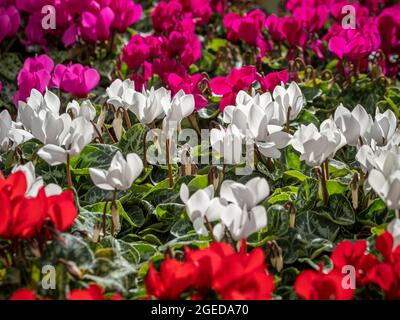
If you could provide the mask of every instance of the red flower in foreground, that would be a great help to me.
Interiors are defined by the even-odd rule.
[[[352,300],[354,293],[354,289],[346,289],[343,287],[342,282],[344,275],[337,271],[333,270],[327,274],[322,272],[323,267],[321,266],[319,271],[307,270],[301,273],[296,279],[294,287],[298,296],[306,300]]]
[[[18,301],[25,300],[37,300],[36,298],[36,294],[34,291],[24,288],[22,288],[13,293],[9,299],[10,300],[20,300]]]
[[[178,299],[180,295],[192,285],[192,279],[194,272],[194,266],[187,263],[182,263],[173,259],[166,258],[162,264],[158,274],[151,263],[149,265],[149,272],[145,282],[148,294],[156,297],[159,299],[171,300]]]
[[[69,300],[122,300],[123,298],[117,292],[108,298],[106,298],[104,292],[102,288],[96,284],[90,284],[88,288],[82,289],[75,289],[71,291],[67,298]],[[35,291],[24,288],[22,288],[13,293],[8,300],[40,300],[40,298],[37,298]]]
[[[355,268],[356,272],[357,281],[363,282],[367,274],[371,269],[374,266],[380,262],[373,254],[366,253],[367,248],[367,244],[366,240],[360,240],[355,243],[346,240],[338,244],[331,256],[331,258],[336,270],[341,273],[344,266],[352,266]]]
[[[211,89],[214,93],[218,95],[222,95],[222,98],[220,102],[220,109],[223,110],[226,106],[235,104],[235,100],[238,92],[242,90],[247,90],[252,84],[256,79],[256,70],[254,66],[245,66],[240,69],[233,68],[229,75],[226,78],[221,76],[216,77],[210,81],[210,85]]]
[[[35,197],[27,197],[25,194],[28,188],[26,176],[23,172],[17,171],[9,176],[7,179],[0,175],[0,202],[2,206],[0,210],[0,238],[9,239],[20,238],[31,238],[40,232],[45,224],[50,221],[56,230],[64,231],[72,225],[77,215],[77,210],[74,201],[74,197],[72,191],[65,191],[59,195],[47,196],[44,187],[40,189]]]
[[[386,294],[389,299],[400,299],[400,245],[394,248],[393,243],[393,236],[389,232],[385,232],[376,239],[376,247],[383,257],[384,261],[374,266],[367,275],[365,282],[378,285]]]
[[[178,299],[183,293],[191,291],[192,298],[199,299],[204,298],[213,291],[223,299],[232,300],[237,300],[242,299],[253,300],[270,299],[274,288],[273,278],[267,273],[264,261],[264,255],[261,249],[255,249],[250,254],[242,253],[237,253],[228,244],[222,243],[214,243],[208,248],[194,251],[187,249],[185,262],[180,262],[176,260],[168,258],[162,263],[159,274],[155,271],[153,266],[150,263],[150,270],[145,282],[148,294],[159,299]]]
[[[96,284],[91,284],[88,288],[82,289],[76,289],[72,290],[70,294],[68,296],[68,300],[122,300],[122,297],[117,293],[111,296],[110,298],[106,299],[102,288]]]

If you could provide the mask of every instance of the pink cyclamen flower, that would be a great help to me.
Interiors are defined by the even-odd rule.
[[[273,92],[276,86],[288,83],[289,79],[289,74],[287,70],[282,70],[284,71],[270,73],[264,77],[259,76],[258,74],[257,79],[260,84],[262,91],[265,92],[270,91],[268,92]]]
[[[131,0],[115,0],[111,1],[109,5],[115,15],[115,18],[112,25],[118,32],[124,32],[133,24],[140,20],[143,11],[141,5],[135,3]]]
[[[281,27],[280,27],[282,20],[274,14],[271,14],[266,20],[266,21],[265,25],[271,37],[274,42],[278,42],[282,40],[283,39],[283,35],[281,32]]]
[[[109,39],[111,35],[111,26],[115,18],[115,14],[109,7],[105,7],[97,13],[85,12],[81,15],[80,28],[81,34],[83,39],[89,41],[94,42],[99,41],[103,42]]]
[[[224,25],[227,30],[227,36],[228,40],[233,41],[241,40],[245,41],[248,45],[257,45],[258,41],[261,36],[261,31],[265,24],[266,18],[264,13],[260,10],[257,9],[250,12],[243,17],[236,13],[229,13],[225,16],[223,21]]]
[[[51,82],[52,87],[59,88],[63,91],[71,94],[78,98],[83,98],[87,96],[91,90],[97,86],[100,80],[100,76],[96,69],[91,68],[83,66],[79,64],[74,64],[66,65],[60,64],[56,66]]]
[[[319,6],[315,8],[306,7],[302,7],[296,8],[293,14],[296,17],[302,22],[305,29],[310,32],[316,32],[320,31],[329,17],[329,9],[325,6]]]
[[[0,7],[0,44],[4,39],[5,38],[14,36],[17,32],[20,25],[20,17],[19,12],[15,6],[9,6],[7,7]]]
[[[41,11],[42,7],[47,6],[45,5],[52,4],[47,0],[16,0],[16,5],[19,10],[31,13]]]
[[[210,81],[210,86],[213,93],[223,96],[220,102],[220,109],[223,111],[226,106],[234,104],[238,92],[242,90],[247,90],[252,84],[256,79],[256,70],[254,66],[245,66],[240,69],[233,68],[229,75],[225,77],[220,76],[216,77]]]
[[[140,35],[133,35],[127,44],[124,48],[121,56],[121,60],[128,65],[129,70],[135,71],[141,67],[145,61],[149,58],[150,52],[150,48],[145,38]]]
[[[371,22],[364,25],[364,28],[352,29],[345,29],[338,27],[335,29],[339,32],[329,39],[329,50],[335,54],[340,59],[346,58],[353,62],[359,61],[360,59],[367,58],[369,54],[379,49],[381,42],[380,35],[376,24]]]
[[[168,85],[171,90],[173,95],[182,90],[187,94],[193,94],[195,101],[195,109],[198,110],[204,108],[208,104],[208,100],[203,96],[200,87],[199,89],[200,82],[206,77],[202,74],[198,74],[190,75],[186,74],[182,77],[175,73],[171,73],[168,77]]]
[[[17,78],[18,86],[18,91],[14,95],[13,99],[16,106],[18,105],[18,101],[25,101],[30,95],[33,88],[37,89],[39,91],[43,94],[51,79],[51,74],[54,67],[54,63],[52,59],[46,55],[42,55],[34,58],[27,58],[24,63],[23,67],[20,71]]]

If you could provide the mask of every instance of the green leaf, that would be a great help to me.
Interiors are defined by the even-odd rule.
[[[267,209],[267,234],[269,235],[278,237],[283,235],[286,234],[289,228],[289,214],[288,212],[283,206],[279,205],[273,205]]]
[[[284,173],[284,177],[289,178],[293,178],[302,182],[306,181],[309,177],[300,172],[296,170],[289,170],[285,172]]]
[[[328,211],[323,211],[317,213],[322,216],[323,216],[336,224],[344,226],[354,225],[355,221],[355,214],[351,204],[345,196],[339,195],[335,194],[335,195],[329,197],[328,205],[329,209]]]
[[[133,125],[123,136],[121,140],[118,142],[117,147],[125,154],[131,153],[135,153],[139,155],[139,157],[143,159],[144,153],[144,138],[147,133],[148,128],[140,123]]]
[[[349,186],[340,182],[336,180],[329,180],[325,183],[327,183],[328,194],[331,196],[332,195],[338,194],[342,194],[346,193],[349,189]]]

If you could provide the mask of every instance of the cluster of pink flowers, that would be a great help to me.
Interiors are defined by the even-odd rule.
[[[87,42],[103,42],[109,39],[112,35],[112,29],[120,32],[124,32],[133,24],[139,20],[142,14],[142,7],[130,0],[0,0],[0,43],[5,36],[11,36],[15,34],[20,24],[20,12],[29,15],[28,22],[25,29],[25,33],[27,40],[23,42],[27,45],[32,45],[36,44],[45,47],[50,39],[62,38],[63,44],[67,46],[73,45],[80,38]],[[55,9],[56,21],[56,28],[47,30],[43,28],[42,23],[49,11],[41,10],[46,6],[53,6]]]
[[[0,0],[0,43],[6,38],[10,38],[14,36],[17,32],[20,25],[20,15],[18,9],[13,5],[13,1],[5,0]]]
[[[79,64],[71,64],[67,65],[59,64],[54,69],[54,63],[52,59],[46,55],[42,55],[34,58],[29,58],[25,60],[23,67],[20,71],[17,78],[18,86],[18,91],[15,92],[13,99],[17,107],[19,101],[25,101],[30,95],[32,89],[36,89],[43,94],[47,87],[52,88],[57,88],[78,98],[82,98],[87,96],[91,90],[97,86],[100,80],[100,76],[96,69],[83,66]]]
[[[132,37],[122,52],[121,61],[125,63],[133,74],[131,78],[135,83],[136,89],[140,90],[153,75],[157,75],[161,80],[163,84],[168,86],[174,93],[182,89],[188,94],[194,94],[196,98],[196,108],[199,109],[207,105],[207,100],[202,96],[199,86],[204,77],[198,74],[190,76],[187,72],[188,67],[193,64],[201,58],[202,48],[201,43],[195,32],[197,26],[201,26],[209,22],[213,12],[211,0],[172,0],[159,2],[152,12],[151,17],[155,34],[146,36],[136,35]]]
[[[256,9],[243,16],[237,13],[229,13],[225,16],[223,21],[224,25],[227,30],[227,39],[233,42],[240,40],[242,40],[249,45],[256,46],[261,49],[259,55],[260,57],[264,56],[267,50],[267,43],[262,35],[262,30],[265,24],[266,18],[265,14],[260,10]]]
[[[217,76],[210,81],[210,88],[214,94],[222,96],[220,103],[220,109],[223,110],[226,106],[235,104],[237,94],[242,90],[247,91],[257,79],[263,92],[273,92],[274,88],[282,83],[286,84],[289,80],[289,74],[287,70],[284,70],[280,72],[274,72],[270,73],[264,77],[258,74],[256,68],[253,66],[245,66],[240,69],[233,68],[227,77]]]
[[[292,59],[298,56],[304,56],[308,51],[319,59],[324,59],[327,55],[327,50],[339,59],[339,68],[345,75],[348,73],[343,62],[348,61],[352,63],[362,72],[368,71],[370,61],[376,57],[376,53],[383,51],[385,59],[377,61],[386,75],[392,77],[397,74],[400,51],[400,4],[381,10],[388,1],[382,0],[366,0],[355,2],[344,0],[325,0],[321,1],[309,0],[289,0],[286,6],[291,15],[280,17],[273,14],[267,17],[259,10],[253,10],[244,15],[231,12],[224,17],[224,25],[227,31],[227,39],[234,43],[241,39],[247,44],[258,48],[258,58],[262,57],[269,51],[275,47],[280,48],[282,41],[289,48],[288,59]],[[342,22],[346,15],[342,10],[345,5],[350,5],[354,7],[356,16],[356,29],[343,29]]]

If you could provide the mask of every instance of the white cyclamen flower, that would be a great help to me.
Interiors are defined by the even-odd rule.
[[[243,138],[243,134],[234,124],[229,125],[227,129],[222,128],[218,129],[212,129],[210,133],[210,139],[211,145],[213,150],[222,156],[223,156],[225,164],[239,164],[243,162],[242,156]]]
[[[32,89],[31,94],[26,103],[19,100],[18,114],[17,118],[17,122],[21,122],[28,131],[32,130],[32,125],[34,125],[38,118],[40,112],[43,111],[52,113],[54,115],[59,116],[60,105],[60,101],[57,95],[46,89],[46,93],[42,96],[40,92],[35,89]]]
[[[122,108],[126,110],[133,104],[133,98],[136,92],[134,82],[129,79],[123,81],[117,78],[106,90],[108,97],[107,103],[111,105],[116,109]]]
[[[142,93],[138,92],[135,92],[130,110],[134,113],[140,122],[144,124],[149,124],[158,118],[162,117],[164,114],[164,110],[161,101],[165,98],[168,102],[171,98],[171,92],[162,87],[156,90],[152,87],[150,91],[143,89]]]
[[[236,182],[227,180],[222,183],[220,195],[222,201],[227,203],[224,210],[221,210],[221,223],[214,227],[214,234],[219,241],[227,229],[234,240],[240,240],[246,238],[250,235],[264,228],[267,224],[267,216],[265,207],[258,204],[266,199],[270,192],[269,185],[264,178],[255,177],[244,185]]]
[[[372,124],[369,128],[365,135],[365,139],[368,144],[371,144],[372,141],[375,141],[378,146],[383,146],[387,144],[391,139],[396,132],[397,124],[397,119],[395,114],[391,110],[387,110],[381,114],[377,108],[375,118]]]
[[[66,162],[68,156],[72,156],[79,155],[86,145],[92,142],[95,132],[92,124],[83,117],[78,117],[72,121],[70,125],[67,129],[66,133],[63,139],[57,144],[47,144],[39,150],[37,154],[45,161],[52,166],[61,164]]]
[[[301,153],[300,159],[306,162],[308,166],[315,167],[320,166],[326,159],[334,157],[334,156],[338,150],[346,144],[346,139],[336,126],[332,119],[328,119],[323,122],[320,127],[320,131],[314,124],[310,124],[307,126],[301,125],[297,132],[294,135],[291,142],[294,149]]]
[[[187,213],[189,218],[192,222],[194,228],[198,234],[206,236],[208,233],[205,223],[206,221],[211,222],[220,220],[221,213],[224,207],[219,198],[214,198],[214,190],[213,186],[208,186],[207,188],[198,190],[191,196],[189,194],[189,190],[186,184],[182,184],[180,191],[180,197],[183,203],[185,204]]]
[[[372,123],[372,118],[361,105],[357,105],[351,112],[341,104],[337,108],[334,115],[334,121],[337,126],[341,131],[345,137],[348,145],[357,146],[360,142],[360,138],[362,139],[367,131],[370,127]]]
[[[128,154],[125,159],[121,152],[118,151],[113,158],[111,162],[110,166],[108,170],[99,169],[95,168],[90,168],[89,170],[91,178],[94,184],[98,187],[105,190],[126,190],[130,188],[134,182],[140,175],[143,169],[143,165],[142,161],[138,155],[134,153]]]
[[[7,110],[5,110],[0,113],[0,151],[7,151],[11,148],[14,148],[20,144],[26,142],[34,137],[28,132],[18,127],[18,125],[12,121],[11,117]]]
[[[12,173],[19,172],[23,172],[26,178],[27,186],[27,190],[25,194],[28,197],[36,197],[40,189],[44,187],[44,179],[40,176],[36,177],[35,169],[32,162],[29,162],[24,165],[20,165],[13,168]],[[47,196],[57,195],[62,193],[62,188],[55,184],[49,184],[45,186],[45,192]]]
[[[79,103],[75,100],[71,101],[73,102],[68,103],[66,110],[66,112],[71,114],[73,118],[82,117],[89,121],[93,121],[95,119],[96,115],[96,110],[92,104],[90,100],[85,100],[79,107]]]
[[[292,82],[286,90],[284,86],[276,86],[273,93],[273,97],[274,99],[282,110],[285,117],[285,122],[289,120],[295,120],[303,108],[304,104],[304,98],[302,93],[296,82]],[[286,118],[289,113],[289,119]]]
[[[396,210],[400,210],[400,155],[396,154],[392,152],[387,152],[384,157],[383,165],[381,169],[374,169],[369,173],[368,178],[368,183],[372,188],[381,198],[385,202],[389,209]]]
[[[161,103],[164,110],[165,116],[163,123],[163,129],[169,136],[174,131],[180,128],[180,124],[182,120],[192,114],[195,108],[195,102],[193,94],[185,94],[183,90],[181,90],[173,97],[172,102],[169,95],[165,96],[161,99]]]

